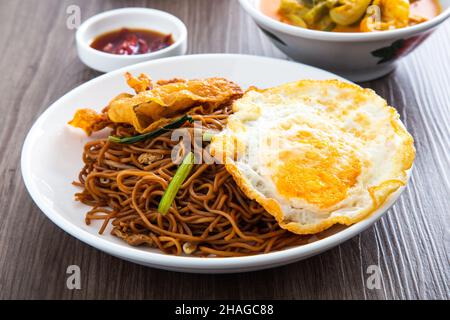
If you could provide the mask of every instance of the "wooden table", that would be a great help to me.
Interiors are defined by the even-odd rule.
[[[173,13],[185,22],[189,31],[189,53],[229,52],[262,55],[286,59],[265,37],[240,7],[237,0],[95,1],[69,0],[24,1],[2,0],[0,4],[0,69],[2,73],[0,80],[1,103],[0,108],[0,298],[88,299],[170,299],[234,298],[241,299],[265,298],[285,299],[319,298],[332,299],[450,299],[449,234],[450,206],[450,151],[450,20],[446,23],[412,54],[403,60],[395,72],[382,79],[362,84],[374,89],[396,107],[407,127],[416,140],[417,156],[412,178],[406,191],[387,214],[373,227],[340,246],[307,260],[275,269],[249,273],[225,275],[201,275],[176,273],[147,268],[114,258],[71,237],[47,219],[32,201],[23,184],[19,163],[21,149],[26,133],[39,115],[55,100],[73,88],[99,75],[82,64],[77,58],[73,31],[66,28],[66,8],[73,4],[80,6],[83,19],[108,9],[129,6],[153,7]],[[66,267],[73,264],[81,266],[81,290],[66,289]],[[381,289],[369,289],[366,285],[370,265],[378,265],[382,273]]]

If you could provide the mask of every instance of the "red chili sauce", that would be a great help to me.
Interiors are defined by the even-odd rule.
[[[126,55],[135,55],[148,53],[160,50],[169,46],[174,42],[171,34],[164,34],[156,31],[144,29],[133,29],[123,28],[118,30],[112,31],[101,35],[94,39],[90,46],[95,49],[111,54]]]

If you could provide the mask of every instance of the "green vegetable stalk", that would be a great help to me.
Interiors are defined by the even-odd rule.
[[[158,206],[158,212],[164,215],[168,212],[173,202],[178,191],[190,173],[194,165],[194,160],[195,158],[193,153],[189,152],[183,160],[169,184],[168,187],[162,197]]]
[[[108,137],[109,141],[117,143],[129,144],[145,140],[159,136],[170,130],[178,128],[182,126],[186,121],[193,122],[192,116],[184,115],[184,116],[167,125],[153,131],[139,135],[128,137],[124,137],[110,136]]]

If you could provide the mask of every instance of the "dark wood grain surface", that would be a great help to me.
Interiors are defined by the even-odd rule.
[[[441,26],[422,46],[402,61],[396,71],[385,78],[362,84],[374,89],[396,107],[408,129],[416,139],[417,157],[412,177],[406,191],[387,214],[373,227],[340,246],[307,260],[275,269],[241,274],[221,275],[203,275],[176,273],[147,268],[114,258],[87,245],[70,236],[53,224],[35,205],[28,194],[22,181],[19,162],[21,149],[26,133],[37,118],[51,103],[71,89],[99,75],[82,64],[76,56],[74,31],[66,28],[66,8],[73,3],[80,6],[83,19],[108,9],[129,6],[145,6],[165,10],[179,16],[189,29],[189,53],[227,52],[262,55],[286,59],[257,29],[252,21],[240,8],[237,0],[96,1],[68,0],[23,1],[1,0],[0,5],[0,223],[0,298],[91,299],[129,299],[264,298],[423,299],[450,299],[449,235],[450,205],[450,128],[450,21]],[[69,290],[66,286],[66,267],[73,264],[81,267],[81,290]],[[382,272],[381,289],[367,288],[367,267],[378,265]]]

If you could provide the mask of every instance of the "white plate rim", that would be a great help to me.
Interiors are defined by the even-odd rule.
[[[26,187],[33,200],[42,212],[56,225],[74,237],[91,246],[114,256],[137,263],[163,269],[178,269],[188,272],[235,272],[248,269],[257,270],[294,262],[317,254],[336,246],[360,233],[369,227],[382,217],[402,193],[405,187],[400,188],[388,198],[382,206],[367,218],[345,229],[325,238],[308,244],[270,253],[241,257],[209,258],[178,256],[139,250],[133,247],[127,247],[111,242],[99,235],[92,234],[73,224],[67,219],[62,216],[39,197],[39,193],[31,178],[30,157],[31,147],[36,136],[35,132],[41,123],[51,114],[52,110],[76,93],[77,89],[97,83],[108,77],[112,77],[119,73],[145,66],[164,63],[170,60],[211,59],[229,58],[234,59],[249,59],[276,60],[280,63],[285,63],[312,69],[330,74],[330,78],[336,78],[348,81],[338,76],[324,70],[295,62],[266,57],[238,54],[197,54],[191,55],[165,58],[141,63],[126,67],[100,76],[80,85],[67,93],[50,105],[38,118],[33,124],[26,137],[22,148],[21,159],[21,172]]]

